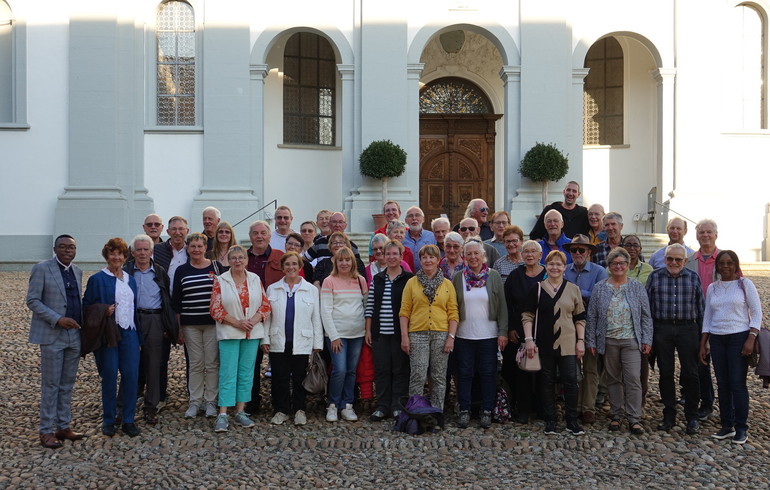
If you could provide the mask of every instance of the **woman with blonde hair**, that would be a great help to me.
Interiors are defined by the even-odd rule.
[[[235,235],[234,230],[228,222],[222,220],[217,227],[214,242],[212,249],[207,252],[206,256],[208,259],[215,260],[225,267],[229,267],[228,257],[230,248],[236,245],[237,241]]]
[[[332,264],[332,272],[323,282],[320,295],[321,305],[321,316],[326,337],[326,343],[332,359],[332,370],[329,380],[326,421],[337,422],[340,407],[342,419],[355,422],[359,418],[353,408],[354,392],[357,367],[365,333],[364,307],[367,291],[367,284],[356,268],[356,257],[350,248],[344,246],[335,252],[334,256],[329,260]]]

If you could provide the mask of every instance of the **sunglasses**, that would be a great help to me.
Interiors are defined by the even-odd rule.
[[[159,227],[163,225],[160,223],[145,223],[144,226],[151,227]]]
[[[470,231],[472,232],[476,230],[476,227],[471,226],[469,227],[461,227],[458,229],[462,232]]]
[[[666,262],[672,262],[679,263],[683,263],[685,259],[683,258],[666,256],[665,258]]]
[[[586,248],[578,247],[570,247],[570,251],[571,253],[580,254],[584,254],[588,251],[587,250]]]
[[[479,212],[483,212],[482,213],[490,211],[489,210],[489,208],[485,207],[481,207],[480,209],[479,207]]]

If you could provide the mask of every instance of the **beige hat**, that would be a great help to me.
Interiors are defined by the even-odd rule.
[[[590,243],[590,239],[586,236],[582,234],[578,234],[573,237],[571,242],[563,245],[564,251],[571,252],[572,246],[581,246],[589,249],[593,253],[597,252],[597,247]]]

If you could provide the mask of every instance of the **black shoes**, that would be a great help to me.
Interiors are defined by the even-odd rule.
[[[140,431],[137,426],[133,423],[123,423],[122,426],[122,431],[127,435],[130,437],[135,437],[139,435]]]
[[[697,419],[693,419],[688,421],[685,431],[687,435],[694,435],[698,433],[699,431],[699,424]]]
[[[113,425],[104,425],[102,429],[102,432],[105,436],[112,437],[116,434],[115,426]]]
[[[668,431],[672,429],[674,425],[674,420],[669,418],[664,418],[662,422],[657,426],[657,430],[664,431]]]

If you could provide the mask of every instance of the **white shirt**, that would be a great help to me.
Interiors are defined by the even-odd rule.
[[[709,287],[705,307],[702,332],[717,335],[725,335],[744,332],[751,328],[760,329],[762,320],[761,302],[754,284],[749,280],[745,278],[732,281],[715,281]],[[743,282],[743,290],[739,281]]]
[[[497,338],[498,334],[497,322],[489,320],[489,297],[486,287],[472,287],[470,291],[467,290],[464,277],[463,279],[463,295],[465,310],[465,319],[459,323],[457,331],[457,337],[468,340],[481,340],[493,338]]]
[[[177,251],[172,245],[172,258],[170,262],[169,267],[168,273],[170,281],[170,292],[173,293],[174,277],[177,268],[184,264],[188,262],[188,257],[186,251],[186,245],[180,250]]]
[[[102,270],[108,275],[116,278],[115,305],[116,303],[115,314],[116,323],[123,329],[135,329],[134,316],[134,294],[129,285],[129,275],[124,272],[121,278],[117,277],[106,268]]]
[[[285,252],[285,244],[287,236],[292,233],[291,229],[286,235],[281,235],[277,230],[273,230],[271,234],[270,246],[272,249],[276,249]]]

